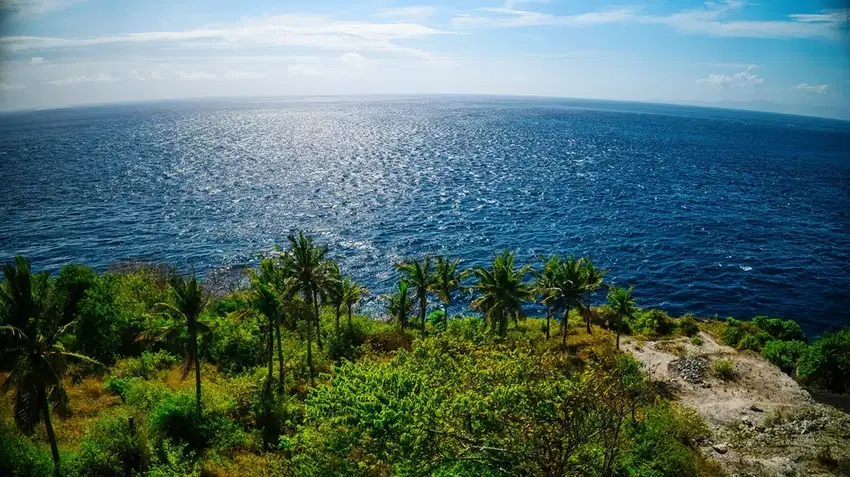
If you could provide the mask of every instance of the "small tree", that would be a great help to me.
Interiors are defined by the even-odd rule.
[[[518,268],[514,266],[516,255],[509,249],[495,256],[490,269],[477,266],[470,271],[476,282],[471,288],[479,295],[472,302],[472,307],[484,314],[489,323],[492,331],[498,330],[500,336],[506,336],[508,319],[512,316],[525,317],[521,306],[524,302],[533,298],[532,288],[524,282],[524,278],[531,268],[527,265]]]
[[[419,315],[423,337],[426,333],[425,321],[427,308],[427,295],[433,285],[434,277],[431,272],[431,265],[430,256],[426,255],[421,261],[411,260],[396,264],[396,268],[404,275],[406,281],[412,288],[419,306]]]
[[[619,350],[621,327],[623,320],[628,318],[632,318],[637,310],[634,299],[632,296],[633,287],[626,289],[614,286],[610,290],[607,297],[609,306],[613,309],[616,321],[615,325],[616,331],[616,349]]]
[[[409,294],[409,284],[405,279],[399,281],[396,292],[384,298],[388,300],[388,310],[391,316],[393,316],[399,324],[402,331],[406,328],[407,318],[413,307],[413,302]]]
[[[443,304],[444,318],[446,320],[450,319],[449,311],[452,295],[460,286],[461,274],[458,270],[460,259],[451,260],[438,255],[435,259],[435,268],[433,277],[431,283],[431,290],[439,297]]]
[[[362,294],[366,293],[369,291],[358,284],[349,276],[346,276],[342,283],[343,293],[343,301],[347,309],[348,325],[349,333],[353,332],[352,315],[352,307],[356,305],[360,301]]]

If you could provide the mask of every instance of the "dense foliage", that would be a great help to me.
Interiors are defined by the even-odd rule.
[[[700,475],[711,471],[695,448],[707,431],[696,415],[667,401],[635,360],[617,350],[620,333],[657,337],[674,333],[699,338],[701,322],[690,317],[676,321],[662,311],[639,309],[632,290],[603,284],[604,272],[585,258],[546,258],[538,270],[518,263],[510,250],[495,256],[490,266],[463,271],[457,258],[429,257],[398,263],[398,290],[387,297],[387,321],[353,313],[365,290],[328,258],[326,249],[302,234],[290,237],[288,249],[278,248],[250,272],[244,288],[217,295],[192,276],[181,276],[168,267],[130,264],[100,274],[80,265],[68,265],[55,277],[34,273],[22,257],[5,267],[0,292],[0,377],[9,393],[0,407],[0,475],[33,476],[56,474],[90,476],[266,475],[437,476],[490,475]],[[809,346],[795,322],[759,317],[751,322],[729,320],[724,332],[728,344],[763,352],[767,359],[813,385],[847,390],[850,330],[826,335]],[[447,313],[461,292],[471,293],[477,317],[457,317]],[[535,300],[546,307],[547,318],[526,318],[523,307]],[[591,306],[601,288],[607,288],[607,305]]]

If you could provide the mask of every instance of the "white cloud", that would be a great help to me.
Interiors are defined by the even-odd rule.
[[[362,68],[366,66],[367,60],[363,56],[356,52],[349,52],[341,55],[340,60],[345,64],[357,68]]]
[[[116,81],[116,78],[105,74],[100,74],[96,76],[72,76],[61,79],[48,81],[44,82],[47,84],[60,86],[83,83],[98,82],[109,82]]]
[[[387,8],[379,9],[377,13],[379,17],[397,20],[414,21],[420,21],[425,20],[434,15],[436,8],[432,6],[405,6],[407,7]]]
[[[0,83],[0,91],[10,91],[23,89],[25,87],[22,85],[18,84]]]
[[[688,33],[699,33],[713,36],[765,38],[837,38],[843,25],[847,24],[850,10],[835,10],[804,14],[791,14],[784,20],[761,21],[749,20],[730,20],[729,16],[738,12],[746,6],[745,2],[728,0],[722,3],[706,2],[705,8],[684,10],[668,15],[645,14],[634,8],[614,8],[571,15],[557,15],[515,8],[520,4],[528,1],[508,1],[502,8],[483,8],[456,13],[450,21],[455,28],[490,28],[523,27],[543,25],[555,25],[571,27],[581,27],[617,23],[661,24]]]
[[[151,73],[151,80],[160,80],[164,79],[164,78],[161,73],[155,71]]]
[[[245,71],[227,71],[222,77],[225,79],[263,79],[268,77],[268,75],[261,73]]]
[[[177,71],[177,78],[180,80],[205,80],[214,79],[217,77],[213,74],[204,72],[191,72]]]
[[[7,10],[18,16],[31,16],[43,14],[67,8],[75,4],[82,3],[86,0],[3,0],[0,4],[0,11]]]
[[[44,62],[46,58],[42,57],[32,57],[30,61],[31,64],[39,64]]]
[[[829,85],[827,84],[815,85],[811,85],[807,83],[801,83],[796,86],[795,89],[808,93],[821,94],[825,93],[827,90]]]
[[[463,13],[458,13],[450,20],[453,26],[461,28],[492,28],[523,27],[545,25],[556,25],[576,27],[625,22],[636,19],[636,11],[631,8],[620,8],[604,10],[573,15],[566,15],[562,16],[504,7],[483,8]]]
[[[296,64],[294,65],[290,65],[288,68],[289,73],[294,75],[309,76],[316,76],[320,75],[319,70],[310,66],[303,64]]]
[[[755,65],[751,65],[745,70],[732,75],[720,74],[712,74],[705,78],[697,80],[697,82],[706,84],[723,89],[730,88],[742,88],[760,86],[764,82],[763,78],[754,73]]]
[[[238,23],[212,26],[205,28],[176,31],[156,31],[90,38],[70,38],[23,36],[0,37],[0,49],[13,52],[32,50],[39,51],[69,48],[79,48],[121,44],[158,43],[175,43],[180,46],[227,47],[231,48],[265,46],[303,47],[336,50],[373,50],[420,56],[427,55],[423,51],[396,44],[397,40],[421,39],[434,35],[449,33],[416,23],[377,23],[333,20],[323,16],[300,14],[286,14],[244,19]]]

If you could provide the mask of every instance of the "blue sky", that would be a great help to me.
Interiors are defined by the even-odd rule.
[[[449,4],[416,2],[228,1],[2,0],[0,109],[60,107],[77,104],[213,96],[457,93],[516,94],[721,105],[840,117],[850,115],[850,49],[846,1],[768,0],[757,3],[737,0],[692,1],[630,0],[466,0]]]

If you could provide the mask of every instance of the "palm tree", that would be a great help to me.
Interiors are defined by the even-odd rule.
[[[542,269],[538,271],[534,271],[535,280],[533,286],[534,294],[539,298],[540,302],[546,306],[547,313],[546,318],[546,340],[550,339],[551,318],[555,310],[561,301],[560,289],[558,287],[558,274],[561,261],[557,254],[553,254],[548,260],[544,261]]]
[[[323,289],[329,303],[334,307],[335,313],[335,332],[338,338],[340,334],[340,326],[339,321],[341,308],[344,303],[344,295],[343,280],[338,263],[332,261],[327,264],[326,273],[323,282]]]
[[[500,335],[505,336],[507,332],[507,324],[510,316],[523,317],[522,303],[532,298],[531,288],[523,280],[530,269],[528,265],[518,268],[514,268],[515,253],[506,249],[502,254],[496,255],[493,260],[491,270],[477,265],[471,272],[477,281],[472,288],[480,295],[472,301],[472,307],[485,315],[491,326],[491,331],[495,331],[497,326]]]
[[[581,306],[586,289],[586,276],[581,259],[577,259],[571,256],[567,260],[563,261],[559,264],[558,271],[556,275],[556,286],[558,289],[558,293],[563,300],[564,310],[562,321],[562,346],[566,349],[568,321],[569,313],[573,307]]]
[[[407,318],[413,307],[413,302],[409,294],[409,283],[404,279],[399,281],[396,292],[392,295],[383,297],[388,300],[388,310],[391,316],[395,317],[402,331],[406,328]]]
[[[7,392],[13,384],[16,388],[14,417],[17,427],[26,434],[31,434],[39,423],[43,419],[53,458],[55,476],[61,475],[59,450],[51,420],[50,407],[61,413],[67,411],[68,397],[60,377],[64,369],[65,358],[69,357],[100,364],[88,357],[66,351],[59,340],[66,331],[75,325],[74,321],[58,327],[58,307],[53,303],[51,285],[47,273],[32,274],[30,264],[25,258],[17,256],[14,265],[5,264],[2,269],[5,281],[0,288],[0,332],[9,335],[8,347],[1,353],[10,355],[15,364],[3,385],[3,393]]]
[[[608,270],[603,269],[598,269],[586,256],[582,261],[585,275],[584,279],[585,297],[584,301],[585,307],[584,311],[586,326],[586,332],[591,334],[591,319],[590,306],[591,300],[596,291],[603,286],[603,279]]]
[[[440,299],[444,306],[444,320],[449,320],[449,307],[452,297],[452,293],[460,287],[461,273],[457,270],[460,260],[458,259],[451,260],[441,256],[436,257],[434,274],[431,284],[431,289]]]
[[[166,303],[158,303],[157,306],[164,309],[174,318],[179,319],[185,326],[189,334],[189,347],[186,358],[183,364],[183,377],[187,375],[194,363],[196,395],[196,409],[199,414],[201,410],[201,373],[197,337],[199,333],[208,333],[211,329],[198,319],[209,302],[209,295],[204,292],[193,272],[192,277],[188,279],[176,273],[168,282],[173,295],[174,304]],[[156,337],[160,338],[176,334],[182,326],[178,323],[174,323],[140,335],[138,339],[143,340],[149,337]]]
[[[353,332],[352,317],[352,307],[360,301],[361,295],[369,291],[358,284],[349,276],[346,276],[342,283],[343,293],[343,301],[347,309],[348,325],[349,333]]]
[[[307,333],[308,340],[307,353],[308,365],[311,385],[314,381],[314,373],[312,357],[312,330],[314,323],[318,334],[318,343],[321,348],[321,333],[319,323],[318,295],[324,272],[325,263],[326,247],[316,245],[311,238],[306,236],[300,231],[297,237],[290,235],[288,239],[290,243],[289,255],[293,274],[308,305],[312,305],[313,311],[312,320],[308,320]]]
[[[434,278],[431,272],[431,264],[429,255],[425,255],[421,261],[411,260],[396,264],[396,267],[404,276],[409,285],[413,287],[415,296],[419,306],[419,316],[422,328],[423,337],[426,333],[425,321],[427,308],[427,295],[431,287]]]
[[[617,321],[616,325],[616,349],[619,350],[620,335],[621,329],[621,325],[624,319],[633,317],[637,309],[632,295],[633,287],[626,289],[614,286],[610,290],[607,297],[609,306],[613,309]]]

